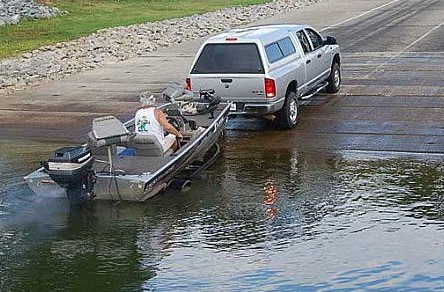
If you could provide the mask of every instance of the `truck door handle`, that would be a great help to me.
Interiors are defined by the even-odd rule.
[[[230,78],[226,79],[221,79],[221,82],[224,83],[231,83],[233,80]]]
[[[311,60],[307,60],[306,63],[307,64],[311,63]]]
[[[319,54],[318,53],[317,58],[319,58],[323,55]]]

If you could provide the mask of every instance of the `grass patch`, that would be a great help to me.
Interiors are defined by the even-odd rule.
[[[77,0],[52,0],[49,5],[57,7],[62,10],[68,12],[68,14],[48,19],[24,20],[17,25],[7,25],[0,28],[0,58],[10,57],[38,48],[42,46],[75,39],[95,32],[100,29],[119,26],[125,26],[140,23],[151,22],[203,13],[233,6],[259,4],[270,2],[265,0],[119,0]]]

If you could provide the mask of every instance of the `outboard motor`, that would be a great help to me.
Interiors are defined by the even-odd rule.
[[[89,148],[84,146],[79,146],[77,147],[66,147],[58,149],[52,152],[48,161],[42,162],[42,165],[53,180],[61,186],[66,188],[67,194],[71,204],[80,204],[92,198],[93,188],[95,181],[95,176],[92,167],[94,159]]]

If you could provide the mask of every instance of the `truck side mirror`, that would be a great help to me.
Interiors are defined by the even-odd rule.
[[[337,40],[332,36],[327,36],[324,42],[324,45],[335,45],[337,44]]]

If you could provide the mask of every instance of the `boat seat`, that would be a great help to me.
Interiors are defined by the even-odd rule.
[[[93,149],[91,149],[94,154],[103,154],[99,152],[105,152],[106,154],[107,148],[111,149],[113,155],[115,153],[117,148],[116,145],[120,145],[128,143],[130,137],[130,133],[124,125],[120,120],[113,116],[105,116],[103,117],[95,118],[92,123],[92,130],[88,134],[88,145]],[[103,147],[105,146],[109,146],[111,147]]]
[[[163,147],[156,137],[153,135],[148,135],[146,134],[142,135],[138,135],[136,134],[132,139],[132,146],[135,150],[136,151],[136,155],[147,156],[167,156],[172,154],[172,150],[168,150],[164,153]]]

